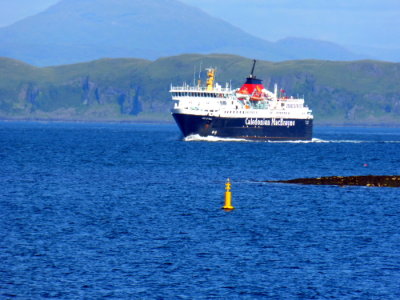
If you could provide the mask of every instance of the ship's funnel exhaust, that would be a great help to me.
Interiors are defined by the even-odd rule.
[[[253,60],[253,64],[250,75],[246,78],[246,82],[243,84],[238,93],[241,94],[248,95],[252,96],[250,100],[261,100],[262,98],[262,91],[265,89],[262,83],[262,79],[257,79],[255,75],[254,76],[254,71],[256,63],[256,60]]]
[[[255,78],[254,74],[255,64],[256,66],[256,61],[254,58],[253,63],[253,64],[251,72],[249,77],[251,78]]]

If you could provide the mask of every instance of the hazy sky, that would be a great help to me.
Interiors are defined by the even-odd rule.
[[[273,41],[286,37],[301,37],[319,39],[335,42],[344,45],[360,45],[370,47],[400,48],[400,0],[268,0],[181,0],[181,1],[201,8],[210,14],[219,17],[244,30],[257,36]],[[24,17],[38,13],[50,5],[56,3],[58,0],[0,0],[0,26],[6,26]],[[146,1],[144,0],[131,0],[135,1]]]

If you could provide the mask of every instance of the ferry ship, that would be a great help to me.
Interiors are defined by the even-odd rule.
[[[224,87],[215,82],[216,68],[207,68],[207,79],[205,85],[201,85],[201,80],[195,85],[171,86],[170,91],[174,106],[171,111],[172,115],[184,137],[195,135],[203,137],[213,136],[223,138],[234,138],[250,140],[264,140],[268,141],[285,140],[312,140],[313,118],[312,111],[305,104],[303,98],[287,97],[283,90],[278,90],[276,83],[273,92],[266,89],[263,85],[261,79],[256,78],[254,71],[256,61],[254,60],[250,75],[246,79],[245,83],[239,88],[233,89],[227,82]]]

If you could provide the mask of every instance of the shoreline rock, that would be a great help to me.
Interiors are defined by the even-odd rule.
[[[333,176],[314,178],[302,178],[287,180],[269,180],[264,182],[277,183],[301,184],[306,185],[327,185],[350,186],[358,186],[381,187],[400,187],[400,175],[368,175],[364,176]]]

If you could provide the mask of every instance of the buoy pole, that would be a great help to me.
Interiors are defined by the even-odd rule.
[[[221,208],[227,211],[233,210],[235,208],[232,206],[232,202],[231,185],[230,180],[228,177],[226,184],[225,199],[225,203],[223,207]]]

